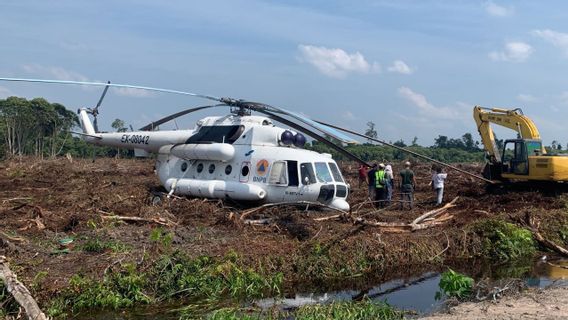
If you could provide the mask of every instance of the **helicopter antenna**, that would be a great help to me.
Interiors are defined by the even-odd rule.
[[[98,102],[94,108],[90,108],[89,107],[88,112],[93,115],[94,119],[93,124],[95,131],[95,132],[99,132],[98,127],[97,117],[99,112],[98,113],[98,108],[100,107],[105,96],[108,90],[111,83],[110,81],[107,81],[107,85],[106,85],[100,98]]]

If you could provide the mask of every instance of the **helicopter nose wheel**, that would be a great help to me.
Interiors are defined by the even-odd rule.
[[[150,196],[150,202],[152,206],[158,206],[162,205],[163,199],[163,194],[155,192],[152,192]]]

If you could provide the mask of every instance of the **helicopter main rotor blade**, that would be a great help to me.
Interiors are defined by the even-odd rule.
[[[250,104],[256,107],[251,109],[260,112],[260,109],[267,109],[273,113],[281,114],[292,118],[322,133],[330,136],[345,143],[352,144],[358,144],[359,142],[344,134],[328,126],[323,125],[317,122],[312,120],[305,116],[282,108],[269,105],[261,103],[253,102],[245,102],[245,104]]]
[[[394,145],[381,140],[364,135],[348,129],[343,128],[330,124],[315,120],[315,121],[319,123],[333,128],[339,130],[373,141],[377,142],[382,144],[399,150],[413,155],[420,158],[433,162],[442,166],[447,167],[470,176],[475,178],[492,184],[496,182],[485,178],[471,173],[451,165],[428,157],[407,149],[405,148]]]
[[[218,105],[214,105],[202,106],[186,109],[176,113],[167,116],[151,123],[139,129],[141,131],[150,131],[162,124],[170,121],[187,114],[204,109],[208,108],[217,107],[228,106],[224,104],[216,104]]]
[[[315,132],[308,129],[300,125],[280,116],[273,113],[265,109],[256,109],[257,112],[263,113],[267,115],[271,118],[284,124],[292,128],[304,133],[318,141],[332,148],[351,159],[360,163],[366,166],[371,167],[371,165],[345,149],[342,147],[328,140],[324,137]]]
[[[161,92],[176,94],[185,95],[202,98],[219,102],[221,102],[221,98],[216,97],[212,96],[182,91],[167,89],[151,87],[122,84],[114,84],[98,82],[72,81],[41,79],[12,78],[11,78],[0,77],[0,81],[24,82],[39,83],[50,83],[54,84],[75,85],[102,86],[107,86],[121,88],[127,88]]]

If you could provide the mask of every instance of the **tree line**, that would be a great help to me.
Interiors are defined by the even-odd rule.
[[[71,130],[81,131],[77,114],[58,103],[51,103],[43,98],[36,98],[29,100],[19,97],[9,97],[5,99],[0,99],[0,158],[4,159],[16,156],[34,156],[39,158],[52,157],[68,154],[77,157],[106,156],[127,155],[129,151],[106,147],[96,147],[87,143],[79,137],[72,135]],[[125,131],[124,122],[117,119],[113,125],[117,130]]]

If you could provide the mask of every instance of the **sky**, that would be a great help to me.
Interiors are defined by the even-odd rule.
[[[373,0],[348,1],[344,0],[284,1],[256,0],[166,1],[2,0],[0,4],[0,77],[10,77],[107,82],[156,87],[257,101],[294,111],[316,119],[364,133],[370,120],[375,123],[379,138],[391,141],[403,140],[409,143],[416,136],[420,145],[432,145],[439,134],[458,139],[467,131],[479,140],[472,112],[474,106],[520,108],[537,124],[545,145],[555,140],[568,144],[568,131],[564,127],[568,114],[568,1],[547,1],[403,0],[395,1]],[[99,125],[103,130],[111,130],[110,124],[116,117],[137,128],[180,109],[210,104],[206,99],[129,89],[111,89],[100,108]],[[72,109],[95,106],[103,88],[0,82],[0,99],[14,95],[28,98],[43,97]],[[226,114],[227,108],[194,113],[168,126],[191,129],[197,120],[205,116]],[[514,131],[495,128],[499,138],[516,138]]]

